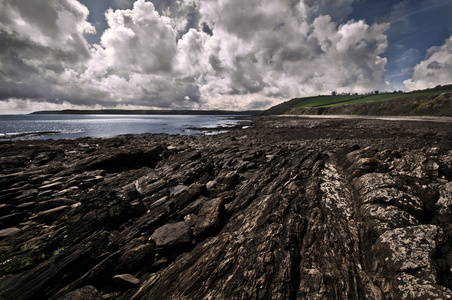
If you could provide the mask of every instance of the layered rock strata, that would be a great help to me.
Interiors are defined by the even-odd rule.
[[[2,299],[132,299],[446,299],[452,298],[452,124],[427,122],[390,122],[378,120],[339,120],[265,117],[252,119],[251,127],[214,136],[139,135],[100,139],[1,142],[0,173],[0,293]]]

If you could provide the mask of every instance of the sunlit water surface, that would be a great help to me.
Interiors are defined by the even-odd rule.
[[[209,129],[220,128],[222,132],[228,127],[234,126],[240,121],[232,116],[190,115],[52,115],[0,115],[0,140],[9,139],[72,139],[82,137],[109,137],[126,134],[159,133],[188,135],[201,133],[212,134],[220,132],[219,130],[205,131],[196,130],[195,128],[200,128]]]

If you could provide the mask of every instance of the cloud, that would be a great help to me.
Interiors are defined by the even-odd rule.
[[[373,89],[385,89],[386,85],[384,80],[386,60],[379,56],[386,51],[387,39],[384,33],[388,28],[388,24],[376,24],[369,26],[363,21],[353,21],[340,25],[332,20],[330,16],[319,16],[309,23],[304,11],[305,3],[294,4],[289,1],[274,2],[270,1],[211,1],[201,4],[202,21],[208,24],[214,36],[208,38],[210,68],[202,68],[211,71],[202,75],[201,91],[211,99],[222,99],[226,102],[235,103],[236,95],[243,95],[242,102],[247,98],[251,104],[258,96],[262,99],[281,98],[322,93],[333,90],[355,92],[363,92]]]
[[[84,38],[84,34],[93,32],[94,28],[86,20],[89,12],[86,7],[74,0],[38,0],[32,2],[21,0],[0,0],[1,11],[0,16],[0,99],[17,98],[27,98],[59,103],[62,96],[71,98],[78,97],[69,93],[78,91],[69,86],[67,92],[64,91],[66,74],[73,72],[82,64],[86,63],[90,58],[89,46]],[[78,90],[84,90],[81,86]]]
[[[165,72],[170,72],[172,69],[173,60],[176,54],[176,36],[169,19],[161,16],[156,12],[153,3],[142,0],[137,0],[134,5],[133,10],[118,10],[114,11],[110,9],[106,13],[106,17],[109,27],[104,33],[101,38],[101,44],[103,48],[99,47],[95,53],[97,60],[102,60],[106,62],[104,68],[113,68],[122,72],[132,72],[150,74]]]
[[[0,15],[0,30],[9,34],[13,34],[30,43],[51,49],[73,54],[85,58],[89,56],[88,45],[84,37],[84,33],[93,33],[95,30],[93,26],[86,21],[89,12],[87,8],[75,0],[37,0],[30,4],[30,2],[25,0],[0,0],[0,4],[2,8]]]
[[[329,93],[334,90],[340,92],[365,92],[376,89],[383,90],[387,87],[384,79],[386,59],[381,56],[387,49],[387,23],[369,25],[361,20],[341,21],[350,13],[352,0],[328,1],[271,0],[267,1],[249,0],[209,1],[187,0],[151,2],[137,0],[130,9],[107,10],[105,14],[109,27],[102,35],[99,44],[88,45],[83,35],[95,30],[87,21],[88,9],[75,0],[37,0],[40,16],[36,17],[27,11],[25,0],[0,0],[0,4],[5,8],[0,14],[0,83],[0,99],[10,104],[23,99],[20,105],[32,107],[30,102],[59,104],[65,106],[179,108],[225,109],[253,109],[264,108],[292,97]],[[130,5],[130,1],[117,0],[117,5]]]
[[[404,84],[408,90],[413,90],[429,88],[439,85],[452,84],[452,36],[447,39],[443,45],[439,47],[432,47],[427,51],[428,57],[415,66],[412,78],[404,81]]]

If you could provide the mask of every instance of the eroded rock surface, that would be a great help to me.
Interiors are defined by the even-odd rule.
[[[0,293],[2,299],[74,299],[79,296],[108,299],[444,299],[452,298],[452,127],[446,123],[363,120],[339,120],[267,117],[254,119],[250,127],[215,136],[142,135],[97,139],[0,142]]]

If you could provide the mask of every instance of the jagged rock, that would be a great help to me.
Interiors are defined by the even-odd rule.
[[[91,286],[85,286],[69,293],[61,297],[57,299],[59,300],[102,300],[104,299],[95,287]]]
[[[383,206],[378,204],[366,204],[362,206],[362,213],[363,217],[366,218],[366,225],[379,233],[380,235],[389,230],[404,227],[418,225],[419,221],[410,214],[404,211],[397,207],[391,205],[387,206]]]
[[[438,227],[434,225],[420,225],[396,229],[386,232],[380,236],[375,244],[373,249],[376,259],[374,268],[379,269],[387,275],[383,278],[380,278],[382,286],[386,286],[385,293],[387,298],[402,299],[451,299],[452,295],[451,291],[437,283],[437,274],[433,257],[436,246],[436,241],[438,237]]]
[[[52,183],[41,185],[38,189],[38,191],[52,191],[57,190],[63,187],[63,183],[59,181],[57,181]]]
[[[1,229],[0,232],[0,239],[3,238],[14,235],[20,232],[21,230],[19,228],[15,227],[10,227],[12,228]]]
[[[195,227],[193,233],[195,237],[202,235],[215,228],[219,224],[222,202],[222,198],[218,198],[206,202],[201,209],[197,217]]]
[[[391,188],[396,186],[395,180],[388,174],[380,173],[370,173],[361,176],[353,181],[354,188],[361,194],[364,195],[377,189],[387,188]]]
[[[386,270],[396,271],[400,272],[421,269],[426,269],[432,272],[434,263],[432,259],[433,252],[436,247],[436,240],[438,232],[438,227],[434,225],[418,225],[403,228],[399,228],[388,231],[382,234],[375,243],[374,251],[378,257],[384,253],[381,263]]]
[[[419,197],[406,193],[395,188],[377,188],[364,195],[363,199],[363,203],[377,203],[389,205],[393,205],[402,209],[412,214],[417,217],[420,217],[423,212],[424,205],[419,198]]]
[[[76,203],[77,203],[77,201],[69,199],[63,198],[55,198],[57,199],[52,199],[44,201],[39,202],[35,205],[34,209],[37,211],[42,211],[49,210],[55,208],[57,208],[63,206],[70,206]]]
[[[184,222],[177,222],[179,223],[169,224],[165,225],[155,230],[151,237],[151,240],[154,241],[159,251],[164,251],[174,249],[180,247],[186,246],[190,242],[190,238],[191,234],[190,229]]]
[[[437,203],[439,209],[439,213],[446,215],[446,214],[450,214],[452,211],[452,182],[449,182],[445,184],[440,188],[440,194]]]
[[[2,216],[0,218],[0,228],[5,228],[11,226],[13,226],[25,221],[30,215],[30,213],[26,212],[15,212],[17,213],[12,213],[8,215]]]
[[[38,193],[38,190],[36,189],[30,189],[22,192],[22,194],[16,197],[15,196],[14,202],[18,204],[18,203],[22,203],[35,200],[36,197]]]
[[[127,288],[131,288],[136,286],[139,285],[140,281],[140,280],[129,274],[122,274],[120,275],[115,275],[113,278],[114,283],[119,286],[122,287]]]
[[[64,213],[71,209],[71,207],[66,205],[64,205],[37,213],[34,217],[35,221],[46,223],[54,221],[61,217]]]
[[[215,136],[129,135],[103,139],[0,141],[0,230],[0,259],[0,290],[4,299],[57,299],[81,287],[94,286],[107,298],[126,299],[378,299],[448,298],[452,296],[452,253],[451,180],[452,144],[449,122],[409,122],[369,120],[314,119],[294,117],[255,117],[250,127]],[[120,288],[111,280],[114,274],[133,274],[139,280],[134,287]],[[48,153],[57,153],[56,157],[46,162]],[[52,207],[55,211],[41,210]]]
[[[9,214],[14,210],[15,206],[8,204],[0,204],[0,215],[7,215]]]

